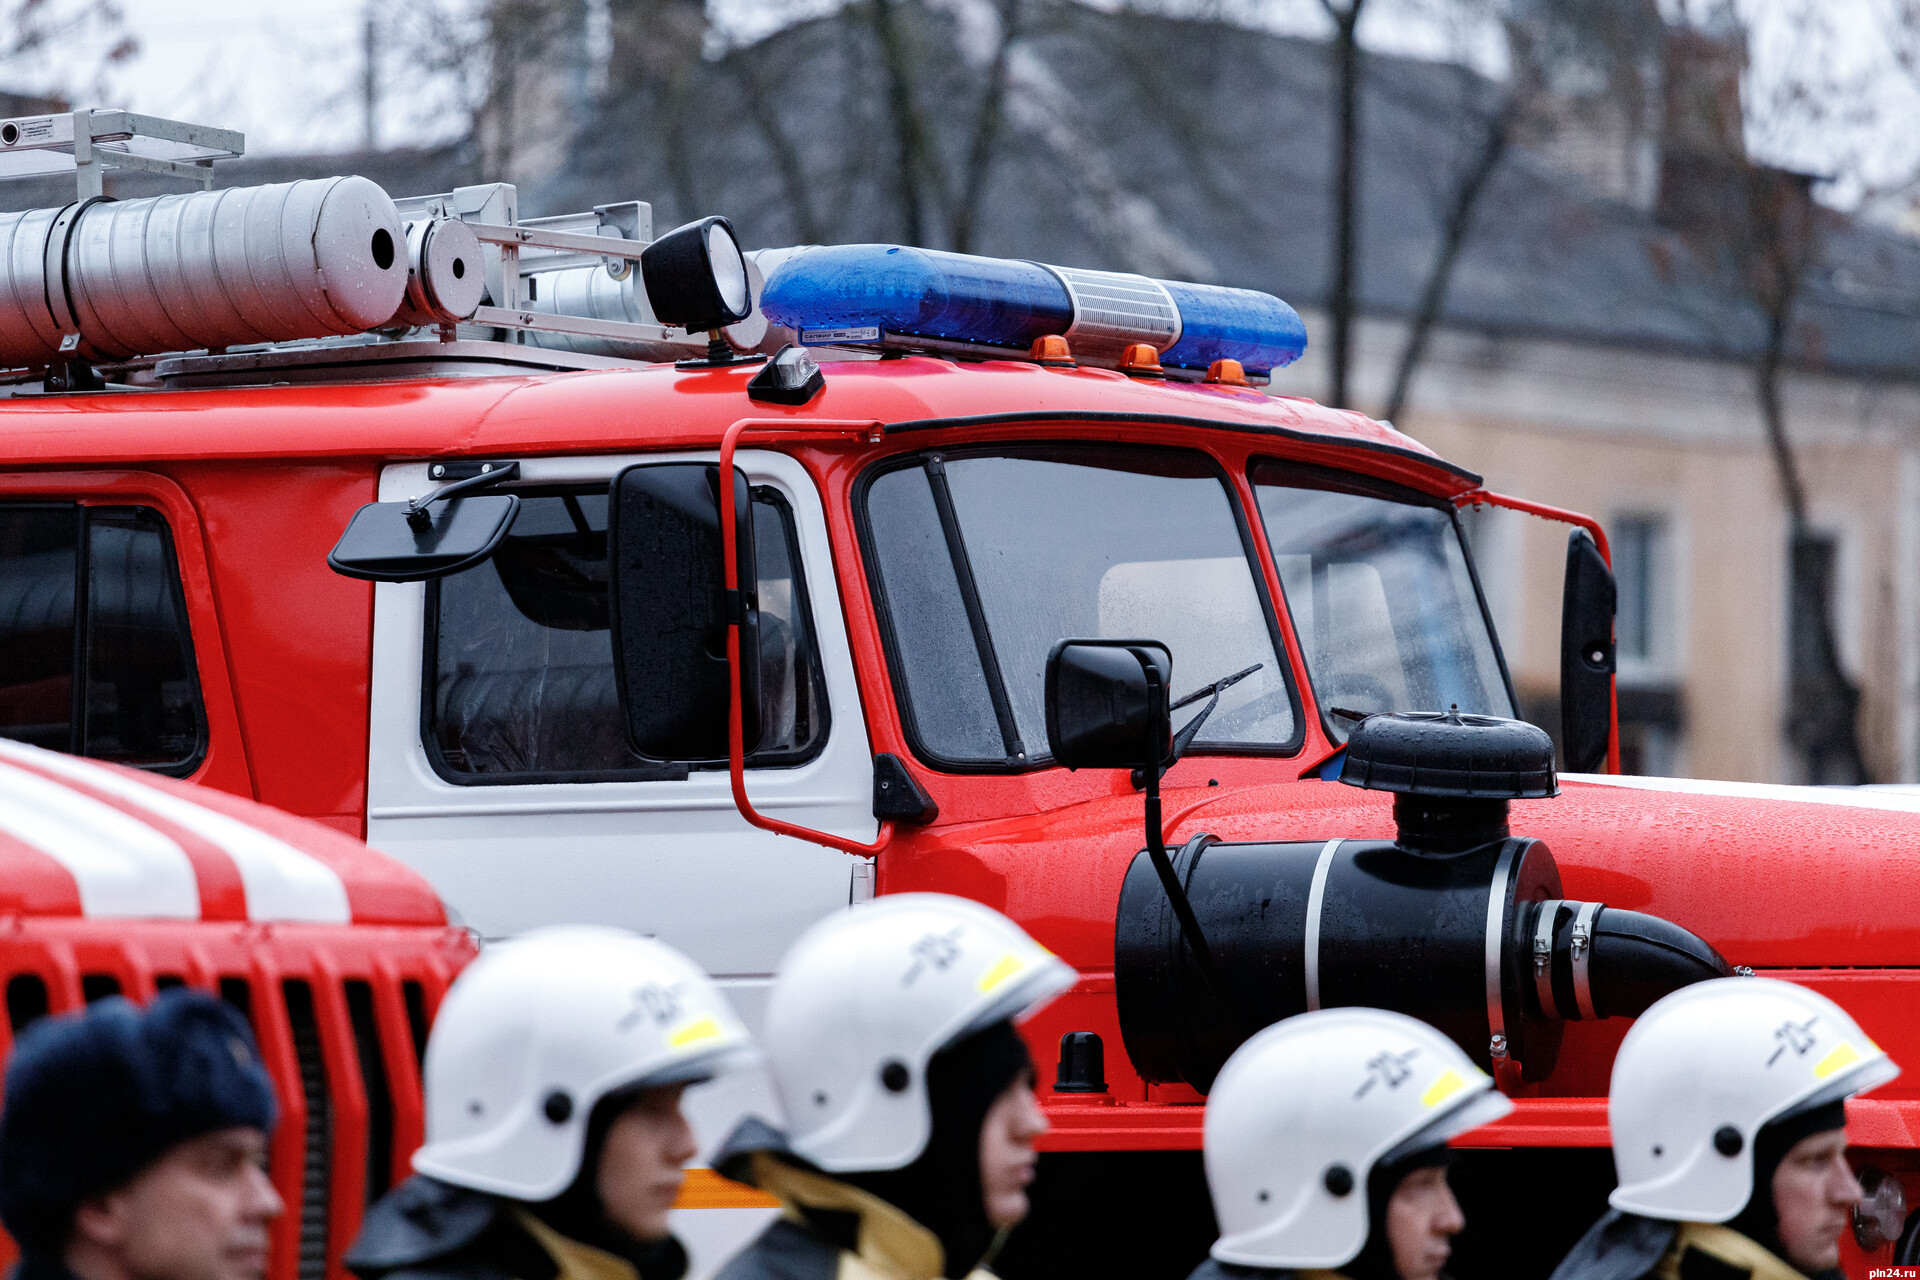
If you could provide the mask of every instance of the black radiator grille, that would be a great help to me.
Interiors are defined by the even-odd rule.
[[[298,1273],[300,1280],[327,1280],[331,1190],[332,1114],[312,993],[307,981],[289,978],[283,982],[283,993],[307,1111],[299,1230]]]

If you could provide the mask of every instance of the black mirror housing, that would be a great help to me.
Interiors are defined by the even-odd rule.
[[[445,577],[484,562],[501,544],[513,524],[521,499],[513,494],[487,494],[452,498],[420,511],[405,501],[369,503],[358,510],[327,559],[330,568],[345,576],[372,581],[409,582]]]
[[[735,468],[732,476],[739,593],[730,600],[724,583],[718,466],[706,462],[640,463],[622,470],[612,481],[609,504],[609,595],[616,680],[633,750],[647,758],[681,761],[723,759],[728,756],[731,696],[726,630],[736,608],[739,613],[744,749],[751,753],[761,736],[757,579],[750,491],[744,473]]]
[[[1046,723],[1050,750],[1056,762],[1070,768],[1146,768],[1164,759],[1171,749],[1168,706],[1171,659],[1167,646],[1154,641],[1084,639],[1062,639],[1050,651],[1045,670]]]
[[[1617,596],[1614,576],[1588,530],[1577,527],[1569,535],[1563,599],[1561,643],[1561,769],[1565,772],[1592,772],[1606,761],[1612,729],[1613,677],[1616,669],[1614,628]]]

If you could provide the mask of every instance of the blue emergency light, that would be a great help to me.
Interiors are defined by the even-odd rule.
[[[1263,377],[1299,358],[1306,345],[1305,329],[1295,309],[1270,294],[1238,288],[1154,280],[1147,277],[880,244],[807,248],[775,267],[763,290],[761,307],[768,320],[796,330],[802,344],[982,348],[984,354],[1024,353],[1042,335],[1065,335],[1076,354],[1098,363],[1134,343],[1152,344],[1165,368],[1202,372],[1217,359],[1237,359],[1248,375]]]

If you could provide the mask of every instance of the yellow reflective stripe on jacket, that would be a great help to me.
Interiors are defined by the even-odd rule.
[[[790,1220],[806,1225],[801,1207],[852,1213],[857,1219],[856,1250],[841,1250],[837,1280],[939,1280],[945,1269],[944,1251],[936,1236],[896,1207],[863,1190],[823,1174],[800,1169],[763,1150],[752,1155],[754,1183],[777,1196]]]
[[[1661,1280],[1681,1280],[1680,1266],[1687,1249],[1695,1249],[1733,1267],[1750,1272],[1752,1280],[1806,1280],[1802,1273],[1754,1240],[1724,1225],[1682,1223],[1673,1243],[1651,1274]]]
[[[638,1271],[631,1263],[613,1254],[562,1235],[525,1210],[515,1210],[515,1217],[523,1229],[552,1257],[558,1269],[554,1280],[640,1280]]]

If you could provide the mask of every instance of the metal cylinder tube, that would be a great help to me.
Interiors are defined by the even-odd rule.
[[[0,366],[44,365],[65,333],[79,334],[79,354],[100,362],[135,356],[364,332],[389,321],[402,300],[407,276],[401,224],[392,201],[379,186],[362,177],[339,177],[124,201],[97,201],[63,210],[5,216],[0,227],[0,304],[13,313],[0,318]]]
[[[55,223],[75,207],[42,209],[0,214],[0,365],[12,367],[45,365],[57,352],[63,333],[68,331],[52,313],[48,287],[48,249]],[[56,255],[54,277],[58,279],[58,259]],[[59,303],[64,314],[64,298]]]
[[[640,271],[630,270],[618,278],[602,266],[585,266],[540,273],[528,279],[535,296],[523,302],[523,309],[540,313],[648,325],[659,325],[647,299]],[[699,356],[706,352],[705,334],[680,336],[648,342],[532,330],[527,332],[526,341],[547,348],[620,358],[660,361]],[[764,278],[750,256],[747,265],[750,293],[756,308],[746,319],[721,331],[731,347],[742,353],[762,349],[769,325],[757,305]]]
[[[471,317],[486,293],[484,262],[480,241],[465,223],[456,218],[428,218],[406,224],[407,277],[404,301],[393,321],[410,327],[454,324]]]

